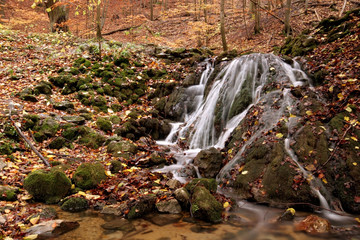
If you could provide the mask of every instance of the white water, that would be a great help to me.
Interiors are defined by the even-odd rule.
[[[218,175],[218,179],[229,178],[229,174],[236,164],[244,160],[242,156],[245,149],[265,133],[273,129],[279,121],[284,121],[284,115],[289,116],[292,108],[296,103],[290,92],[290,87],[302,85],[309,79],[296,62],[292,66],[287,64],[277,57],[270,54],[252,54],[235,59],[225,67],[216,77],[205,99],[204,94],[208,79],[213,71],[211,64],[207,63],[206,68],[202,75],[199,85],[189,87],[186,91],[191,97],[194,111],[185,114],[185,123],[174,123],[172,130],[166,140],[158,143],[165,145],[172,146],[174,155],[178,162],[174,165],[165,167],[156,171],[165,172],[172,171],[175,178],[182,182],[186,182],[186,177],[181,176],[179,170],[190,164],[200,150],[211,147],[223,148],[227,139],[247,114],[250,108],[255,105],[261,106],[263,112],[259,120],[259,129],[254,132],[229,163],[224,166]],[[318,197],[322,207],[326,209],[330,209],[328,202],[332,200],[321,181],[314,177],[301,166],[290,146],[291,134],[287,135],[284,148],[286,152],[297,165],[304,176],[309,182],[313,192]],[[252,101],[242,112],[231,118],[229,114],[237,96],[245,87],[250,89]],[[215,115],[220,104],[222,109],[221,118],[221,132],[216,132],[215,121]],[[278,82],[281,89],[264,92],[264,86],[270,82]],[[289,133],[297,123],[298,117],[286,118]],[[324,209],[322,213],[333,220],[342,220],[340,216]],[[190,150],[183,150],[175,147],[180,142],[187,144]]]

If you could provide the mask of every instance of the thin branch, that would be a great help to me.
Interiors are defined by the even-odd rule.
[[[347,0],[344,0],[344,2],[341,10],[339,14],[339,16],[340,18],[343,13],[345,9],[347,2]]]
[[[46,158],[40,153],[23,133],[19,127],[17,126],[15,122],[12,118],[11,112],[11,108],[10,106],[9,117],[9,118],[12,124],[15,128],[18,133],[26,142],[35,153],[43,162],[47,167],[50,167],[50,165]]]
[[[279,17],[267,10],[259,5],[258,7],[270,15],[277,19],[282,23],[284,24],[284,21]],[[253,1],[255,0],[249,0],[252,2],[255,4],[257,4]]]

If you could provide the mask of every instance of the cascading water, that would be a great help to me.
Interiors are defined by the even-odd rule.
[[[242,161],[244,151],[263,134],[270,131],[286,116],[291,115],[291,108],[295,105],[295,101],[290,91],[290,87],[308,84],[308,78],[295,61],[291,66],[272,54],[250,54],[233,60],[219,72],[212,82],[208,82],[213,71],[212,65],[208,62],[201,78],[199,85],[189,87],[185,92],[189,95],[191,107],[195,111],[186,113],[184,123],[174,123],[172,131],[162,144],[174,145],[177,141],[186,142],[190,150],[182,150],[177,148],[173,155],[179,162],[175,165],[165,167],[156,171],[172,171],[175,178],[185,182],[185,178],[180,177],[179,172],[185,165],[189,164],[200,150],[214,146],[222,149],[230,135],[254,105],[260,105],[263,111],[262,115],[259,119],[259,127],[239,150],[232,160],[225,165],[217,176],[218,180],[229,178],[231,170]],[[324,199],[331,200],[320,180],[311,180],[310,184],[314,192],[319,198],[325,209],[329,207]],[[285,151],[298,166],[306,179],[310,175],[299,163],[289,144],[291,134],[287,135],[284,147]],[[297,117],[292,116],[287,124],[289,134],[293,130]],[[325,193],[325,198],[319,191]]]

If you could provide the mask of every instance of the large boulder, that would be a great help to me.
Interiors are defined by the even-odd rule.
[[[91,189],[96,187],[101,181],[106,179],[107,177],[105,173],[105,171],[103,167],[100,163],[83,163],[78,167],[73,176],[73,180],[75,183],[75,185],[83,189]]]
[[[150,195],[146,195],[137,200],[137,201],[131,208],[127,215],[128,219],[133,219],[142,217],[147,214],[153,211],[155,207],[156,197],[155,195],[149,194]]]
[[[59,202],[68,193],[71,188],[71,182],[69,178],[62,172],[58,170],[52,170],[49,172],[42,170],[36,170],[27,176],[24,181],[24,188],[33,196],[35,200],[44,202],[48,204],[53,204]]]
[[[78,197],[74,197],[67,199],[62,203],[61,208],[62,210],[70,212],[78,212],[86,210],[88,207],[88,202],[86,199]]]
[[[197,166],[200,173],[202,177],[209,178],[215,178],[219,171],[220,171],[222,164],[222,156],[220,151],[213,147],[208,149],[200,151],[194,159],[194,165]]]
[[[191,214],[195,217],[209,222],[216,223],[221,222],[222,220],[222,214],[223,208],[221,203],[217,201],[213,195],[211,194],[209,190],[204,187],[200,186],[196,186],[194,190],[191,200],[192,203],[191,208]]]

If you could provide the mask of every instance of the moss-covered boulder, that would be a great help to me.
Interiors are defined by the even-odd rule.
[[[34,130],[36,131],[34,135],[34,137],[37,141],[41,142],[48,138],[55,136],[58,130],[60,125],[59,124],[54,118],[49,117],[45,119],[38,122],[37,126],[35,126]]]
[[[78,197],[71,197],[73,198],[66,199],[61,206],[61,209],[65,211],[72,212],[78,212],[86,210],[88,207],[88,202],[86,199]]]
[[[52,87],[51,83],[43,81],[39,83],[39,84],[34,87],[34,94],[40,94],[51,95],[52,93]]]
[[[80,116],[64,116],[61,118],[69,123],[72,123],[76,125],[81,125],[85,124],[86,119],[84,117]]]
[[[155,209],[156,197],[155,195],[151,194],[143,196],[130,208],[130,210],[127,216],[128,219],[133,219],[142,217],[147,214],[151,212]]]
[[[192,195],[191,202],[192,202],[190,211],[192,215],[196,218],[202,219],[202,220],[214,223],[218,223],[222,221],[222,214],[223,208],[221,203],[217,201],[213,195],[211,194],[209,190],[204,187],[200,186],[196,186]]]
[[[42,170],[36,170],[28,175],[25,179],[23,184],[25,189],[33,196],[35,200],[47,203],[48,204],[53,204],[59,202],[68,193],[71,188],[71,182],[69,178],[62,172],[58,170],[52,170],[49,172]]]
[[[74,104],[71,102],[67,101],[63,101],[61,102],[57,102],[53,104],[53,108],[58,110],[62,110],[65,111],[69,109],[74,109]]]
[[[211,148],[200,151],[194,159],[194,165],[197,166],[201,175],[202,176],[206,178],[215,178],[219,171],[220,171],[222,164],[222,156],[220,151],[213,147]]]
[[[1,186],[0,184],[0,201],[15,201],[17,200],[17,196],[18,188],[16,188],[8,186]]]
[[[19,99],[26,101],[32,102],[36,102],[38,101],[32,88],[26,88],[21,91],[22,92],[17,93],[17,97],[19,97]]]
[[[28,114],[30,115],[24,115],[23,120],[24,118],[24,123],[22,124],[22,128],[25,130],[32,129],[36,126],[40,119],[41,118],[37,115],[33,114]]]
[[[89,189],[95,188],[101,181],[106,179],[107,177],[105,173],[105,171],[103,167],[100,163],[83,163],[78,167],[73,176],[73,180],[76,186],[86,190]]]
[[[68,147],[69,145],[69,141],[63,137],[60,136],[58,137],[53,140],[52,140],[48,146],[51,149],[60,149],[64,147]]]
[[[285,55],[296,56],[301,56],[312,50],[317,46],[318,42],[312,37],[305,34],[302,34],[294,38],[289,37],[287,38],[285,43],[280,49],[280,53]]]
[[[101,117],[99,117],[96,122],[97,127],[101,130],[105,132],[112,132],[112,125],[111,121],[107,118]]]
[[[101,134],[94,131],[89,131],[88,133],[84,134],[82,134],[78,141],[78,143],[86,146],[93,149],[96,149],[103,145],[106,140],[106,138]]]
[[[107,152],[112,154],[114,156],[119,156],[124,153],[127,153],[136,154],[138,150],[138,147],[134,144],[129,141],[122,141],[116,142],[118,141],[111,141],[107,147]]]
[[[207,189],[212,192],[216,192],[217,188],[217,184],[215,179],[202,178],[198,178],[190,181],[185,187],[185,188],[188,192],[193,193],[194,189],[199,186],[205,187]]]
[[[117,173],[123,169],[123,163],[120,161],[116,160],[112,160],[111,162],[110,169],[111,173],[115,174],[116,173]]]
[[[185,102],[188,98],[185,92],[185,88],[178,88],[169,96],[168,100],[165,105],[164,110],[165,117],[178,121],[182,120],[182,119],[184,112],[185,106]]]
[[[144,128],[144,132],[149,135],[154,139],[157,140],[161,139],[165,139],[168,134],[169,134],[171,130],[171,126],[169,122],[168,121],[160,120],[156,118],[152,118],[146,117],[148,118],[143,118],[139,119],[139,125]]]

